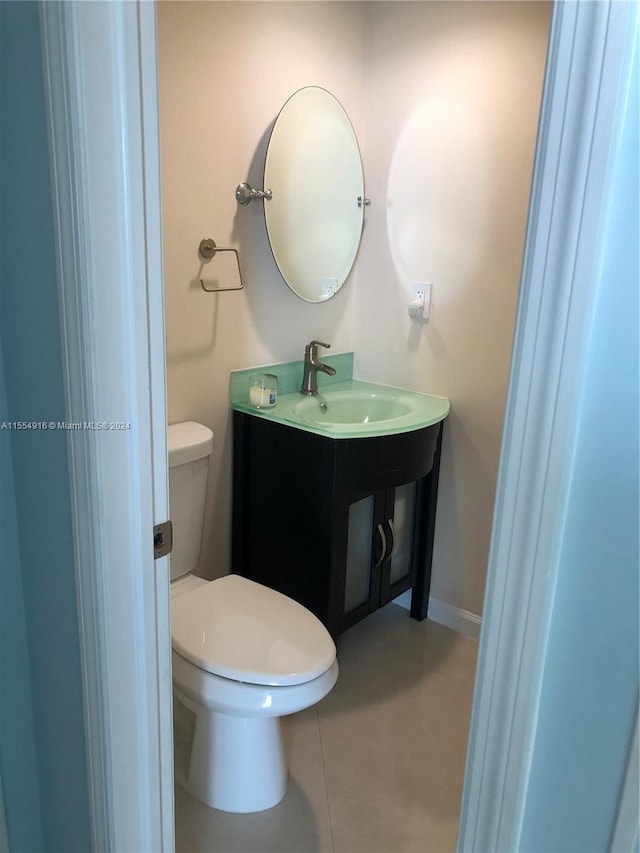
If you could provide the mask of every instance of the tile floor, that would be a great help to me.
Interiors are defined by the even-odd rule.
[[[284,735],[290,770],[289,789],[282,803],[268,811],[249,815],[234,815],[204,807],[176,786],[176,853],[211,851],[218,853],[348,853],[442,853],[455,850],[458,817],[478,643],[435,623],[412,621],[407,611],[392,603],[342,635],[338,643],[340,677],[332,692],[318,705],[284,720]]]

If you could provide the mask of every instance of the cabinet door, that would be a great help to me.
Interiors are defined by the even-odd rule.
[[[416,482],[360,496],[354,495],[349,508],[344,596],[344,621],[341,630],[347,629],[412,586],[415,573]]]
[[[416,496],[417,484],[413,482],[388,490],[387,495],[384,528],[386,532],[387,550],[383,564],[381,581],[380,606],[384,605],[411,587],[415,576],[415,540],[416,518]]]
[[[349,507],[344,598],[344,623],[342,631],[354,624],[379,607],[382,564],[390,551],[384,527],[386,502],[386,492],[381,491],[359,497],[355,496]]]

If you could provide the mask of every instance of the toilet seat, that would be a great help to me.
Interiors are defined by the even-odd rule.
[[[323,624],[303,606],[276,591],[237,575],[230,575],[200,585],[171,599],[172,644],[175,652],[197,667],[218,676],[245,683],[269,686],[286,686],[306,683],[325,673],[335,661],[336,651],[334,643]]]

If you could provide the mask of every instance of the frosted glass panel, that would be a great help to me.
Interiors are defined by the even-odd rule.
[[[395,547],[391,562],[390,578],[392,583],[408,575],[410,571],[413,545],[413,531],[415,508],[416,484],[411,483],[397,488],[395,492],[394,521]]]
[[[349,522],[347,556],[345,595],[345,613],[366,602],[369,598],[372,534],[375,497],[370,496],[351,505],[349,512]]]

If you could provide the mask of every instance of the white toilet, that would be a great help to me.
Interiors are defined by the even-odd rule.
[[[334,642],[322,623],[308,610],[284,595],[235,574],[209,582],[190,574],[198,562],[204,517],[209,457],[213,448],[213,435],[207,427],[191,422],[168,426],[170,503],[174,542],[171,557],[171,619],[174,698],[196,717],[186,772],[181,782],[193,797],[217,809],[240,813],[261,811],[275,806],[286,793],[287,775],[279,718],[315,704],[331,690],[339,674]]]

